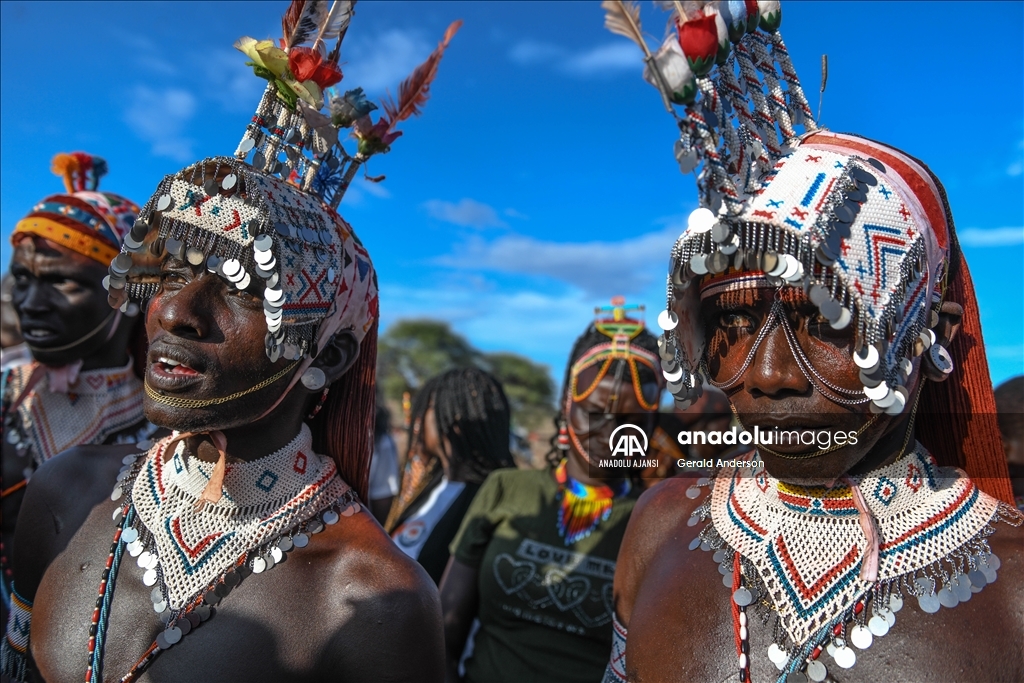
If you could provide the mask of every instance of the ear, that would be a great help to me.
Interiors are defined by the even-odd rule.
[[[359,355],[360,343],[349,329],[338,332],[325,346],[314,361],[311,367],[317,367],[325,373],[328,385],[334,383],[352,367]]]
[[[952,341],[957,335],[962,324],[963,310],[960,304],[948,301],[942,303],[938,316],[940,321],[933,329],[936,336],[936,343],[948,349]],[[928,380],[938,382],[944,381],[949,377],[933,367],[930,362],[922,362],[922,368]],[[958,360],[954,358],[954,363]]]

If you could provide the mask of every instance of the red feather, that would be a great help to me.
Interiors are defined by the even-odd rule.
[[[388,118],[388,130],[393,129],[399,122],[420,114],[422,105],[429,99],[429,88],[436,75],[439,63],[452,38],[462,25],[462,20],[455,20],[447,29],[442,40],[428,58],[420,65],[414,71],[399,87],[397,104],[389,97],[382,102],[384,110]]]
[[[292,0],[288,8],[282,18],[282,36],[285,41],[292,35],[302,14],[302,11],[305,4],[305,0]]]

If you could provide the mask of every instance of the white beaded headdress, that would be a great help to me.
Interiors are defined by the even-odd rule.
[[[266,351],[270,359],[311,360],[339,329],[348,329],[361,341],[378,316],[377,280],[368,253],[349,226],[335,211],[359,167],[375,154],[387,152],[400,133],[397,123],[419,114],[444,51],[461,22],[453,23],[437,48],[399,88],[398,99],[383,101],[384,114],[375,124],[369,116],[377,107],[367,101],[360,87],[337,96],[326,89],[342,79],[338,61],[355,3],[294,0],[282,20],[284,35],[280,42],[242,38],[234,46],[248,56],[255,74],[269,83],[233,157],[211,157],[164,178],[144,208],[110,268],[109,288],[111,304],[120,307],[152,297],[159,284],[130,274],[135,257],[171,255],[196,266],[204,265],[239,290],[255,282],[262,284],[267,325]],[[348,154],[338,136],[346,128],[357,143],[356,153]]]
[[[873,141],[818,129],[778,29],[783,15],[778,1],[684,2],[658,3],[674,12],[675,30],[656,53],[649,52],[640,29],[639,9],[634,3],[605,0],[606,27],[637,42],[646,55],[645,79],[657,88],[682,133],[674,148],[683,173],[696,172],[701,207],[691,214],[687,228],[672,249],[666,309],[658,318],[665,332],[660,342],[663,371],[680,408],[688,407],[701,393],[705,339],[699,316],[700,290],[709,286],[800,285],[835,329],[856,325],[855,361],[863,371],[864,392],[858,402],[872,400],[874,412],[900,413],[909,395],[903,385],[913,369],[913,358],[931,347],[944,287],[949,246],[948,211],[942,189],[923,165],[903,153]],[[931,354],[940,368],[950,360],[937,344]],[[685,107],[681,117],[674,105]]]

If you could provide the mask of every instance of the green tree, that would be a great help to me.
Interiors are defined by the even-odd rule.
[[[501,381],[518,424],[530,430],[536,429],[550,420],[554,410],[554,385],[547,367],[536,363],[525,357],[510,352],[496,352],[484,354],[492,373]]]

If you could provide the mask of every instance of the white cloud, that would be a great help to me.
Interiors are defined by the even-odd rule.
[[[499,217],[494,208],[488,205],[469,198],[464,198],[455,203],[436,199],[427,201],[423,205],[429,215],[436,219],[462,226],[478,228],[495,227],[502,227],[506,225]]]
[[[193,158],[193,141],[183,135],[184,126],[192,117],[196,109],[196,99],[190,92],[176,88],[167,88],[158,91],[141,85],[135,87],[130,97],[130,103],[125,113],[125,121],[138,137],[152,145],[152,154],[159,156],[165,156],[177,161],[186,162]]]
[[[957,236],[962,245],[970,247],[984,247],[1011,246],[1024,243],[1024,227],[1006,227],[991,229],[970,228],[958,232]]]
[[[503,210],[502,214],[508,217],[523,220],[528,220],[529,216],[513,208],[510,207]]]
[[[451,255],[438,259],[439,264],[469,270],[484,270],[549,277],[576,287],[589,296],[604,298],[618,294],[634,294],[645,291],[654,283],[664,278],[669,252],[680,231],[679,227],[674,225],[661,230],[618,242],[591,242],[579,243],[551,242],[520,235],[506,235],[489,242],[479,238],[470,240]]]
[[[1024,170],[1024,163],[1019,161],[1011,164],[1008,167],[1006,173],[1012,177],[1020,176]]]
[[[557,45],[526,40],[515,44],[508,54],[510,60],[523,66],[548,65],[564,74],[586,77],[607,74],[626,70],[639,71],[642,63],[640,54],[634,46],[624,41],[618,41],[583,50],[573,51]]]
[[[351,45],[346,42],[342,56],[344,78],[337,88],[345,90],[361,87],[370,94],[379,94],[388,88],[394,95],[400,82],[432,52],[433,46],[417,33],[398,29],[391,29],[375,37],[356,40]]]

